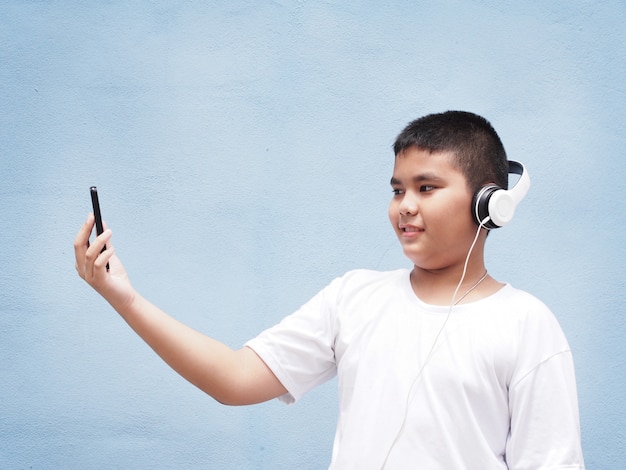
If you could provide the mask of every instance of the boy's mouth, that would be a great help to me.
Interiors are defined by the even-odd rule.
[[[412,233],[423,232],[424,230],[425,229],[419,227],[410,225],[400,224],[399,227],[402,232],[407,233]]]

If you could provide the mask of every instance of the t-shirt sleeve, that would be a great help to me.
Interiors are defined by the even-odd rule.
[[[510,432],[506,448],[506,458],[509,468],[514,469],[540,468],[545,469],[584,469],[581,441],[578,404],[574,366],[571,352],[561,329],[553,315],[545,307],[528,319],[522,333],[523,338],[520,347],[527,350],[519,352],[518,358],[519,362],[509,389],[509,403],[511,419]]]
[[[287,390],[288,394],[278,398],[287,403],[293,403],[302,397],[305,393],[336,375],[336,368],[334,350],[334,316],[337,279],[294,313],[286,317],[278,324],[264,331],[245,345],[253,350],[268,366]]]

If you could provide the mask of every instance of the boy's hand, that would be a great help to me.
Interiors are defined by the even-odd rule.
[[[105,231],[90,244],[89,238],[94,226],[94,215],[90,214],[75,238],[74,247],[76,261],[75,266],[79,276],[83,279],[109,302],[116,310],[132,303],[135,298],[135,291],[120,260],[115,254],[115,250],[110,241],[112,233],[105,225]],[[106,251],[101,250],[107,244]],[[110,266],[107,271],[107,262]]]

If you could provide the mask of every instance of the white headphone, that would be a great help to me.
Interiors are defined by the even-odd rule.
[[[496,185],[488,185],[482,188],[474,195],[472,203],[472,212],[475,222],[488,230],[501,227],[509,223],[513,217],[516,207],[526,194],[530,187],[530,178],[523,164],[515,161],[509,161],[509,174],[516,174],[521,176],[512,189],[506,190]]]

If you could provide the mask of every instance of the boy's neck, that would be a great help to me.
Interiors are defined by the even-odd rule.
[[[463,272],[462,265],[458,268],[450,268],[442,270],[429,270],[414,266],[410,276],[412,287],[415,293],[423,302],[434,305],[450,305],[454,292],[458,285]],[[463,281],[455,297],[455,303],[461,299],[460,303],[472,302],[484,298],[500,289],[504,285],[489,276],[483,262],[469,264]]]

